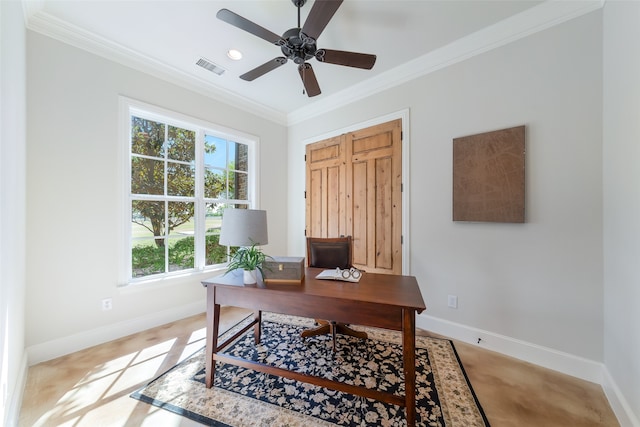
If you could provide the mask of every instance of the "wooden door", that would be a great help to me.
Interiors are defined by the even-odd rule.
[[[355,266],[371,272],[394,274],[402,274],[402,164],[401,119],[390,122],[352,132],[307,146],[307,159],[306,230],[307,236],[322,237],[336,237],[342,235],[353,236]]]
[[[315,237],[337,237],[348,234],[346,223],[346,212],[345,197],[346,177],[345,172],[346,160],[345,149],[342,137],[340,136],[306,146],[306,236]]]

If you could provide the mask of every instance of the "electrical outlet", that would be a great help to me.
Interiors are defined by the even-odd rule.
[[[451,308],[457,309],[458,305],[458,297],[454,295],[448,295],[448,307]]]
[[[105,311],[111,310],[113,308],[112,305],[112,298],[107,298],[102,300],[102,310]]]

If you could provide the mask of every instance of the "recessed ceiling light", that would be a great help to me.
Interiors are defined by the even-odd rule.
[[[242,55],[243,56],[241,52],[235,49],[231,49],[227,51],[227,56],[231,59],[236,61],[242,59]]]

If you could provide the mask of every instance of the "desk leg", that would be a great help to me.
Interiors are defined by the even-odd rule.
[[[256,345],[260,343],[261,339],[261,312],[260,310],[256,310],[255,312],[254,310],[254,318],[257,322],[254,327],[254,341]]]
[[[403,360],[405,380],[405,406],[407,426],[415,426],[416,418],[415,393],[416,392],[415,381],[415,311],[408,309],[403,309]]]
[[[208,300],[207,305],[207,313],[206,340],[205,363],[206,367],[205,374],[205,384],[207,388],[212,388],[214,381],[216,364],[213,359],[214,355],[217,351],[218,345],[219,323],[220,311],[220,305],[215,303],[215,288],[211,286],[207,288],[207,296]]]

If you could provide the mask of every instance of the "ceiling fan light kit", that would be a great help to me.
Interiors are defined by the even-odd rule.
[[[298,69],[305,91],[309,97],[317,96],[321,93],[319,85],[312,67],[307,61],[314,58],[321,62],[363,69],[371,69],[375,63],[376,55],[344,51],[317,48],[317,39],[342,3],[343,0],[316,0],[313,5],[303,26],[300,25],[300,10],[307,0],[292,0],[293,5],[298,9],[298,26],[286,31],[280,36],[227,9],[218,10],[217,18],[267,41],[279,47],[283,55],[275,58],[241,75],[240,78],[247,81],[251,81],[283,65],[291,60],[298,65]]]

